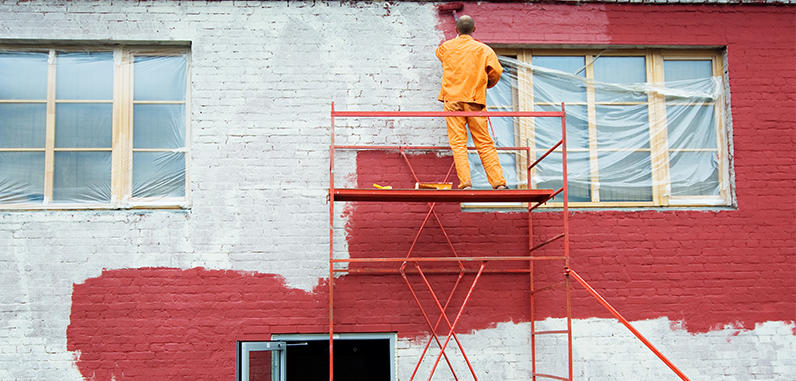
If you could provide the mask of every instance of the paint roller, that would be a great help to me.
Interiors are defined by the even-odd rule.
[[[458,16],[457,11],[462,11],[464,4],[461,2],[452,2],[454,3],[449,3],[438,6],[438,9],[441,14],[452,13],[455,20],[458,20]]]

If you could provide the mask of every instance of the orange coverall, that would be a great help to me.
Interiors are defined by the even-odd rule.
[[[484,111],[486,107],[486,90],[497,84],[503,69],[492,49],[486,45],[473,39],[470,35],[462,34],[455,38],[447,41],[436,49],[436,55],[442,63],[443,75],[439,100],[444,102],[444,111]],[[468,127],[490,184],[493,188],[506,184],[493,141],[489,133],[487,117],[446,117],[449,139],[460,184],[459,188],[472,185],[466,147]]]

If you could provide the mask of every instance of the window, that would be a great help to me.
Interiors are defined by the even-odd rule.
[[[576,207],[619,207],[732,205],[726,125],[722,52],[713,50],[612,50],[586,51],[513,49],[498,51],[505,70],[499,85],[488,91],[488,107],[490,111],[505,110],[540,111],[559,110],[563,102],[567,113],[567,139],[569,194],[569,205]],[[560,120],[551,118],[491,118],[498,146],[531,147],[531,162],[550,148],[560,137]],[[531,172],[531,187],[557,189],[561,187],[561,153],[559,148]],[[527,187],[526,157],[519,153],[503,153],[504,173],[510,172],[516,187]],[[563,199],[560,195],[548,205],[560,206]],[[480,163],[475,155],[472,166],[479,171]],[[473,175],[476,185],[481,176]]]
[[[91,50],[54,47],[40,50],[0,49],[0,209],[171,207],[187,205],[188,129],[188,52],[183,50],[113,48]]]

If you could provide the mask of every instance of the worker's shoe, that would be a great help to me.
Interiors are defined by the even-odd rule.
[[[495,188],[497,190],[504,190],[509,189],[504,185],[500,185]]]
[[[458,189],[462,190],[472,190],[472,186],[468,185],[465,186]]]

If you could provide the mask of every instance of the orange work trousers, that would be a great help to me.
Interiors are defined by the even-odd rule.
[[[487,117],[446,117],[449,141],[452,150],[458,178],[460,183],[459,188],[472,185],[467,150],[467,127],[469,130],[490,184],[494,188],[506,184],[493,141],[489,133]],[[444,101],[444,111],[474,111],[479,112],[484,110],[485,106],[480,104],[464,102],[452,102]]]

